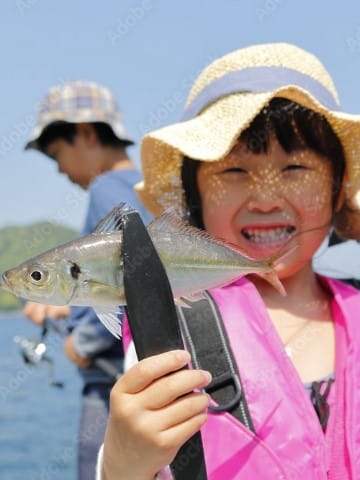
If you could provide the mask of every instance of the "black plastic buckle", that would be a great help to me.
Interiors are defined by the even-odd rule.
[[[242,395],[242,391],[239,379],[236,374],[228,373],[224,373],[213,380],[204,390],[210,394],[218,389],[222,388],[226,386],[233,386],[234,390],[234,394],[231,400],[225,404],[215,405],[209,405],[208,409],[217,412],[231,411],[231,410],[239,405]]]

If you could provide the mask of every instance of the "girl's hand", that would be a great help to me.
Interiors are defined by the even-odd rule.
[[[104,442],[103,470],[104,480],[126,480],[130,479],[143,480],[152,480],[163,467],[171,463],[180,447],[204,424],[207,416],[206,411],[209,402],[207,394],[193,391],[209,384],[211,380],[210,374],[206,371],[181,369],[190,361],[189,352],[177,350],[144,359],[134,366],[120,378],[112,390],[110,398],[110,414]]]

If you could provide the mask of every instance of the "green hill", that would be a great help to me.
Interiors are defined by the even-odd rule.
[[[7,269],[15,266],[27,259],[35,255],[55,246],[66,242],[78,236],[78,232],[66,227],[56,224],[48,222],[41,222],[25,226],[9,226],[0,229],[0,273]],[[9,310],[21,308],[22,304],[20,300],[9,294],[0,290],[0,310]]]

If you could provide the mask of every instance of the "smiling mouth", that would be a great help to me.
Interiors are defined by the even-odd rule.
[[[244,228],[241,232],[244,237],[248,240],[252,242],[260,244],[262,243],[266,243],[281,242],[290,238],[293,234],[295,230],[295,226],[283,226],[285,227],[263,228]]]

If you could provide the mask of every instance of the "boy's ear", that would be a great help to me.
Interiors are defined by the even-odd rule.
[[[86,145],[91,147],[97,144],[98,140],[98,138],[94,128],[92,124],[88,123],[78,123],[80,124],[76,124],[76,131],[78,135],[82,137],[86,144]]]
[[[346,172],[345,172],[341,187],[341,188],[338,195],[337,201],[335,207],[335,211],[336,213],[340,211],[345,201],[346,193],[346,186],[348,182],[348,176]]]

